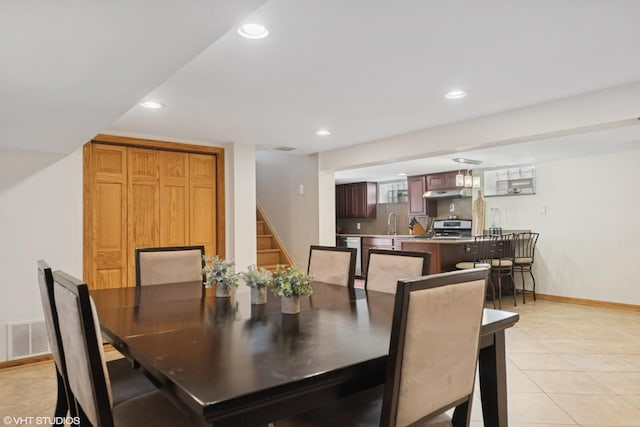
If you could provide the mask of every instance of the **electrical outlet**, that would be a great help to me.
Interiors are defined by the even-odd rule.
[[[359,223],[356,224],[356,229],[359,230],[361,229],[361,224]]]

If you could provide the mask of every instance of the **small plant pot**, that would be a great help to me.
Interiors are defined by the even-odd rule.
[[[230,286],[219,283],[216,283],[216,297],[230,297],[232,293],[232,287]]]
[[[281,312],[284,314],[296,314],[300,312],[300,305],[299,296],[294,296],[290,297],[282,296],[281,299]]]
[[[251,304],[266,304],[267,302],[267,291],[266,287],[261,287],[259,288],[251,288]]]

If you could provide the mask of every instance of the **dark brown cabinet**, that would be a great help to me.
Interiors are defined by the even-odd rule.
[[[336,200],[336,218],[376,218],[377,194],[377,184],[372,182],[356,183],[337,185],[335,190]]]
[[[436,190],[449,189],[460,188],[464,186],[456,186],[456,176],[458,173],[458,171],[451,171],[449,172],[444,172],[435,174],[431,174],[426,176],[427,180],[427,190]]]
[[[423,195],[427,187],[427,180],[428,176],[421,175],[419,176],[411,176],[407,178],[408,184],[408,216],[428,216],[433,217],[437,216],[437,205],[435,201],[430,201],[423,198]]]

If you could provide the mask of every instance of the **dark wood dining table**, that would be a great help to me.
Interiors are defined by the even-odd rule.
[[[384,382],[394,301],[394,295],[314,282],[312,296],[301,298],[301,313],[292,315],[280,314],[280,298],[271,294],[265,305],[251,305],[248,292],[238,292],[230,298],[216,298],[214,289],[204,289],[199,282],[92,291],[103,335],[117,349],[141,367],[152,379],[205,421],[215,426],[258,426],[311,409]],[[479,360],[479,377],[484,426],[507,426],[507,403],[505,349],[505,329],[514,325],[519,318],[517,313],[486,309],[484,313]]]

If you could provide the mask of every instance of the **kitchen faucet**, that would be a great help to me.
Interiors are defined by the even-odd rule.
[[[395,236],[397,233],[397,215],[393,212],[391,212],[388,217],[388,226],[387,233],[391,235],[391,231]],[[393,218],[393,223],[392,221]]]

